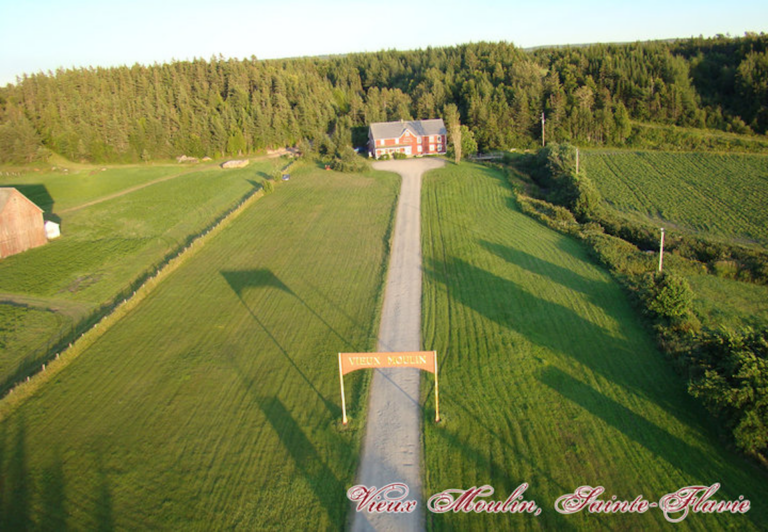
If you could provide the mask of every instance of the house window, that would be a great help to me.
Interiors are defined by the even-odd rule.
[[[420,137],[417,137],[417,143],[420,144],[422,143],[422,137],[418,136]]]
[[[429,149],[431,152],[435,151],[435,146],[432,144],[431,144]]]
[[[443,149],[442,145],[438,145],[438,150],[439,152],[443,151]]]
[[[422,153],[422,149],[423,149],[421,145],[417,146],[417,149],[418,153]]]

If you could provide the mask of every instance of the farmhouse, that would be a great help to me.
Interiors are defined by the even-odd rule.
[[[395,153],[400,153],[410,156],[445,154],[447,147],[447,133],[445,125],[442,119],[388,122],[372,123],[369,129],[369,154],[377,159],[383,155],[391,155]]]
[[[47,243],[43,217],[43,210],[14,188],[2,187],[0,191],[0,259]]]

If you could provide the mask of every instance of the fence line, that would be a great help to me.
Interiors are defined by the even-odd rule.
[[[56,348],[50,350],[47,357],[36,362],[41,364],[36,373],[19,376],[17,382],[0,401],[0,422],[11,413],[26,399],[34,394],[41,386],[54,377],[74,360],[123,317],[141,303],[154,289],[161,282],[201,249],[205,243],[233,221],[242,212],[264,194],[262,189],[256,189],[244,196],[238,204],[222,214],[211,223],[195,235],[188,236],[184,243],[169,253],[156,265],[150,268],[126,289],[120,292],[111,302],[104,305],[73,328],[73,334],[54,344]],[[77,335],[78,330],[83,330],[82,334]]]

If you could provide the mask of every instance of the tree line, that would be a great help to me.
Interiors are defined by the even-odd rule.
[[[540,143],[544,114],[547,139],[590,145],[619,146],[629,141],[635,122],[764,135],[768,129],[768,35],[761,33],[736,37],[694,38],[685,40],[545,48],[527,51],[508,43],[479,43],[411,51],[387,51],[331,57],[278,60],[226,60],[220,57],[149,66],[73,69],[22,76],[16,83],[0,89],[0,160],[20,163],[42,158],[51,150],[71,159],[99,162],[134,162],[175,157],[236,155],[284,145],[322,146],[330,139],[350,139],[350,130],[378,121],[442,116],[447,105],[456,106],[462,124],[466,125],[481,151],[529,147]]]

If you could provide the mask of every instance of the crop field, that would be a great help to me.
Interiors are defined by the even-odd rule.
[[[630,215],[649,218],[657,222],[668,222],[686,229],[718,236],[768,244],[768,155],[611,151],[587,150],[583,159],[585,169],[609,204],[619,211]]]
[[[422,234],[424,260],[423,347],[439,352],[441,424],[429,422],[434,417],[433,376],[423,378],[425,494],[434,494],[446,489],[490,485],[497,491],[490,499],[503,501],[522,483],[530,484],[524,498],[542,508],[541,515],[427,514],[429,529],[568,529],[654,530],[668,524],[660,510],[651,508],[644,514],[593,515],[584,513],[563,516],[554,510],[555,500],[585,485],[605,487],[603,499],[634,500],[639,494],[652,503],[685,486],[722,484],[714,499],[738,500],[740,494],[754,503],[747,515],[710,515],[691,513],[676,527],[701,530],[762,528],[768,516],[762,500],[768,489],[766,473],[723,446],[707,413],[686,394],[683,381],[655,348],[650,334],[641,327],[620,286],[590,260],[586,249],[573,239],[558,234],[520,213],[504,176],[486,168],[465,164],[441,169],[424,178]]]
[[[346,489],[354,475],[365,408],[366,371],[352,375],[346,381],[350,426],[342,429],[336,357],[337,351],[374,349],[398,179],[390,174],[344,175],[305,167],[292,171],[292,179],[250,206],[153,291],[151,295],[0,424],[0,530],[27,524],[42,529],[205,529],[216,528],[312,530],[340,529],[346,517]]]
[[[197,234],[256,187],[275,163],[263,162],[238,170],[226,171],[215,168],[200,168],[195,171],[177,167],[148,167],[142,170],[134,167],[80,172],[69,175],[54,173],[3,178],[2,186],[16,185],[47,210],[47,216],[61,219],[62,237],[46,245],[0,260],[0,333],[0,395],[14,382],[34,367],[38,368],[49,347],[77,323],[119,294],[128,291],[132,283],[171,252],[183,245],[190,236]],[[135,187],[171,177],[139,189]]]

